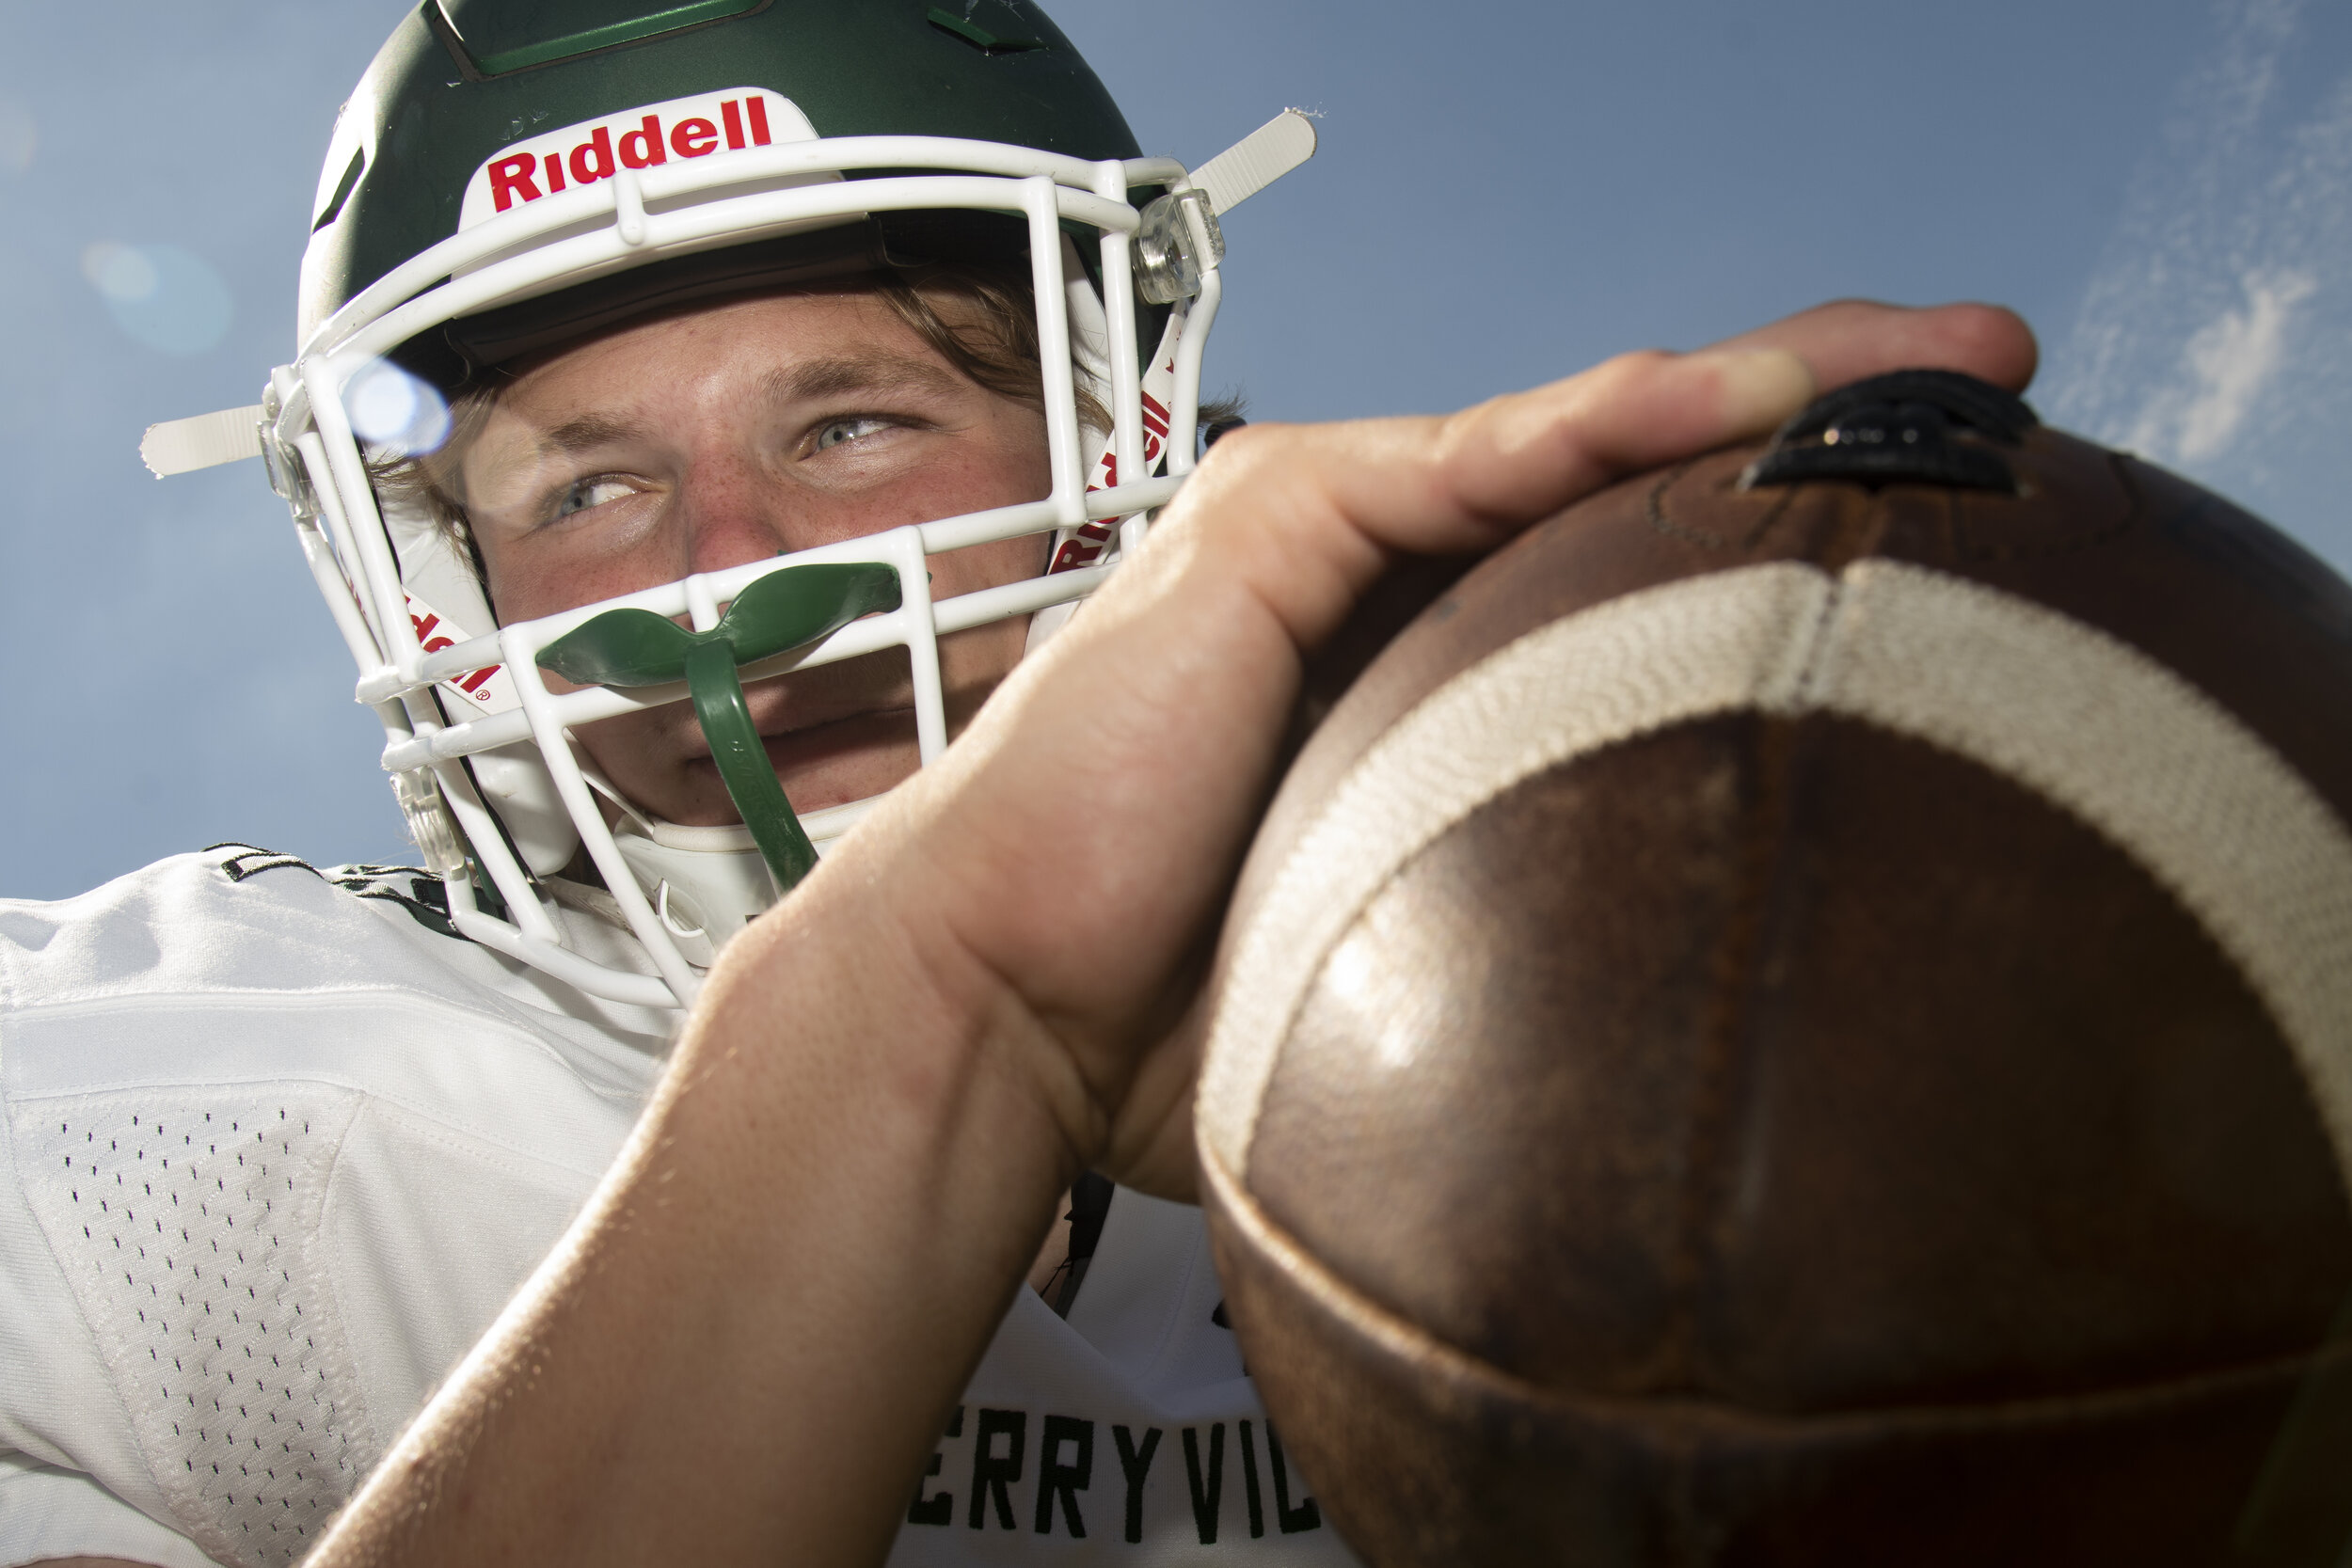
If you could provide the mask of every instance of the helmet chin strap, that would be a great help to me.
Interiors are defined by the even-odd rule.
[[[772,879],[762,858],[740,827],[696,829],[649,821],[646,832],[616,831],[614,842],[653,905],[657,916],[688,962],[707,970],[728,941],[776,901]]]
[[[707,970],[732,936],[778,901],[774,879],[749,829],[739,823],[693,827],[653,816],[627,799],[612,781],[581,758],[581,774],[592,790],[611,804],[614,844],[671,939],[691,964]],[[878,800],[880,797],[812,813],[804,828],[820,855]]]
[[[612,802],[621,818],[613,826],[614,843],[671,937],[690,963],[706,970],[734,934],[777,902],[774,880],[749,829],[738,823],[695,828],[653,817],[627,800],[611,782],[590,768],[582,770],[593,790]],[[809,814],[803,827],[819,856],[882,799],[880,795]]]

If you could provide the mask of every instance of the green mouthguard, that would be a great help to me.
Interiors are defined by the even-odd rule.
[[[597,615],[539,652],[537,664],[577,685],[624,689],[685,681],[726,792],[757,845],[781,892],[789,892],[816,864],[816,852],[782,789],[750,715],[739,674],[740,667],[814,644],[865,614],[898,609],[901,595],[895,569],[877,563],[791,566],[757,579],[735,598],[725,614],[707,631],[694,632],[647,610],[621,609]]]

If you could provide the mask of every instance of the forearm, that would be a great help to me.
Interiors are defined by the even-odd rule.
[[[320,1562],[878,1560],[930,1440],[994,1329],[1078,1162],[1049,1110],[1060,1089],[1036,1083],[1028,1021],[959,981],[953,956],[915,951],[921,940],[861,897],[831,897],[821,878],[788,911],[745,933],[720,969],[652,1108],[590,1208],[532,1282],[393,1453],[319,1554]]]

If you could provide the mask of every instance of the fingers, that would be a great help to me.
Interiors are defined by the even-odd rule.
[[[1653,352],[1622,356],[1583,373],[1525,393],[1501,397],[1444,420],[1433,455],[1438,467],[1439,489],[1452,506],[1471,518],[1508,525],[1535,520],[1629,473],[1768,432],[1815,395],[1816,380],[1803,358],[1782,347],[1769,345],[1677,356]],[[1357,496],[1358,505],[1375,504],[1372,496]]]
[[[1771,346],[1689,355],[1630,354],[1559,383],[1495,399],[1449,417],[1390,419],[1315,427],[1251,426],[1222,440],[1166,517],[1160,539],[1126,595],[1202,568],[1255,590],[1301,648],[1312,648],[1332,629],[1393,553],[1447,554],[1489,548],[1521,527],[1629,474],[1769,431],[1812,397],[1816,382],[1802,358],[1786,348]]]
[[[1248,550],[1278,528],[1284,578],[1301,585],[1301,614],[1283,617],[1309,644],[1361,590],[1391,551],[1435,554],[1489,547],[1514,531],[1627,475],[1767,433],[1820,391],[1889,370],[1926,367],[1958,370],[2017,389],[2031,378],[2039,353],[2030,330],[2012,311],[1972,303],[1920,309],[1845,300],[1816,308],[1693,354],[1631,353],[1557,383],[1496,399],[1443,419],[1383,420],[1309,429],[1256,427],[1221,445],[1174,512],[1249,520],[1247,536],[1225,547]]]
[[[1716,350],[1777,348],[1794,352],[1807,363],[1823,389],[1898,369],[1936,368],[1965,372],[2012,390],[2022,390],[2030,381],[2038,364],[2038,348],[2031,330],[2015,313],[1995,306],[1964,303],[1917,310],[1854,299],[1819,306],[1715,345]]]

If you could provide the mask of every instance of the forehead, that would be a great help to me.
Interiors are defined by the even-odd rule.
[[[526,417],[578,403],[639,402],[691,392],[746,374],[767,374],[809,361],[846,358],[907,358],[937,362],[938,356],[877,291],[865,288],[840,288],[734,299],[636,321],[528,361],[497,395],[501,410]]]

